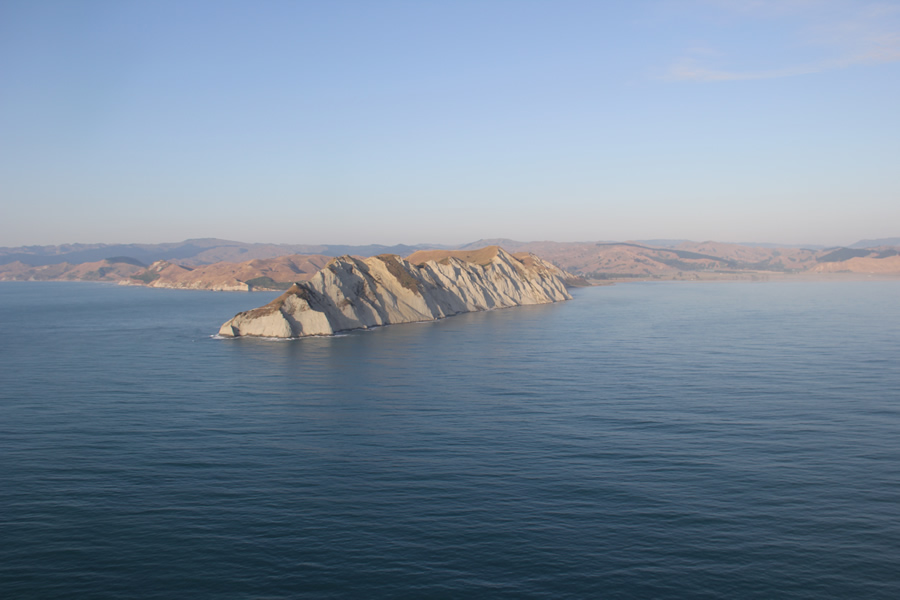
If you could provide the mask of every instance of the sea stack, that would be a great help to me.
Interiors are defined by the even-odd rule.
[[[253,336],[285,338],[332,335],[339,332],[395,324],[435,320],[462,313],[526,305],[550,303],[571,299],[565,282],[578,279],[530,253],[511,254],[495,245],[473,251],[428,251],[415,253],[406,259],[390,254],[363,259],[346,256],[335,258],[309,280],[295,284],[283,294],[265,306],[240,313],[221,326],[219,334],[226,337]]]

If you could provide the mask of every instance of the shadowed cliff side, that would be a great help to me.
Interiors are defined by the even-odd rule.
[[[343,256],[333,260],[306,282],[297,283],[272,302],[262,307],[237,314],[220,328],[219,335],[226,336],[300,337],[316,335],[331,335],[338,332],[394,324],[434,320],[461,313],[524,305],[549,303],[570,299],[564,280],[569,274],[533,255],[517,258],[495,245],[462,257],[448,251],[436,251],[425,257],[413,255],[407,261],[395,255],[381,255],[365,259]]]

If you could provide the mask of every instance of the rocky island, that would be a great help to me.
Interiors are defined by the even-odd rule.
[[[555,302],[572,299],[565,284],[577,284],[579,279],[530,253],[511,254],[496,245],[472,251],[419,251],[405,259],[390,253],[364,259],[347,256],[336,257],[307,281],[294,284],[283,294],[265,306],[240,313],[221,326],[219,334],[226,337],[253,336],[286,338],[329,335],[339,332],[394,324],[435,320],[467,312]]]

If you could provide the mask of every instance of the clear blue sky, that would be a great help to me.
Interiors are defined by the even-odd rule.
[[[247,241],[297,243],[462,243],[485,237],[562,241],[676,238],[793,243],[849,244],[860,238],[900,236],[900,1],[837,0],[449,1],[63,1],[3,0],[0,11],[0,245],[179,241],[191,237],[220,237]]]

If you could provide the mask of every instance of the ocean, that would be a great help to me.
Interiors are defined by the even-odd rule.
[[[0,598],[762,598],[766,599],[900,598],[900,281],[865,282],[637,283],[575,290],[570,302],[461,315],[440,321],[300,340],[216,339],[217,327],[237,312],[264,304],[276,294],[193,292],[79,283],[0,283]]]

